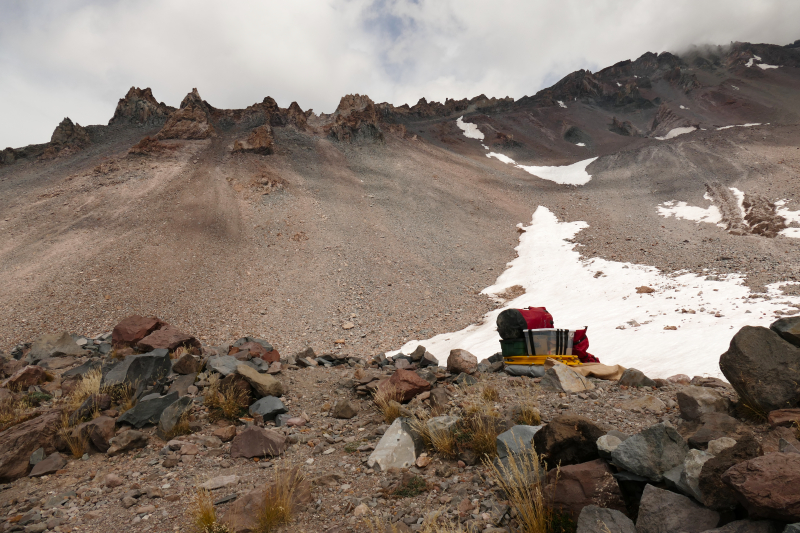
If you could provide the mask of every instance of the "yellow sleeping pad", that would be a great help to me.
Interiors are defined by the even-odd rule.
[[[508,356],[503,358],[506,365],[544,365],[546,359],[550,358],[567,365],[572,366],[579,366],[582,364],[577,356],[573,355],[535,355],[531,356]]]

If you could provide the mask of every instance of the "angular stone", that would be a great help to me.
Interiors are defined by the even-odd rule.
[[[535,435],[543,426],[516,425],[496,437],[497,451],[497,456],[502,459],[510,455],[516,455],[527,452],[533,448],[533,439]]]
[[[116,428],[115,423],[115,419],[107,416],[100,416],[75,427],[72,433],[80,435],[92,444],[99,452],[104,453],[110,448],[110,440],[114,437]]]
[[[413,431],[407,419],[401,417],[396,419],[385,432],[366,462],[368,466],[377,470],[385,471],[391,468],[407,469],[414,465],[418,455],[424,449],[424,445],[417,432]]]
[[[133,315],[124,319],[113,328],[112,335],[112,344],[116,346],[126,345],[133,346],[138,342],[157,329],[165,325],[166,323],[155,317],[143,317],[139,315]]]
[[[184,353],[173,363],[172,368],[173,372],[184,375],[196,373],[200,373],[202,364],[200,358],[189,353]]]
[[[704,387],[688,386],[680,390],[677,394],[677,400],[680,410],[682,418],[686,420],[695,420],[700,418],[704,414],[713,412],[724,413],[730,412],[732,406],[730,401],[715,391]]]
[[[173,382],[168,389],[167,394],[175,392],[181,397],[188,395],[190,387],[192,387],[196,379],[197,374],[188,374],[184,375],[179,375]]]
[[[577,519],[583,508],[590,504],[623,512],[627,512],[619,486],[606,462],[601,459],[597,459],[586,463],[565,466],[549,471],[547,477],[547,484],[544,489],[546,497],[552,507],[568,514]]]
[[[776,427],[782,426],[785,427],[789,427],[797,425],[800,426],[800,408],[795,408],[793,409],[783,409],[771,411],[768,416],[768,421],[771,427]]]
[[[212,435],[217,437],[223,442],[228,442],[233,439],[236,435],[236,427],[232,425],[228,425],[217,429],[213,431]]]
[[[588,505],[582,509],[577,522],[577,533],[637,533],[634,523],[626,515],[621,512],[616,510],[603,508],[593,505]]]
[[[655,387],[656,383],[639,370],[634,368],[628,368],[623,373],[618,382],[618,385],[629,387]]]
[[[610,459],[613,452],[623,441],[618,436],[607,434],[598,438],[597,443],[598,452],[601,458]]]
[[[430,434],[443,434],[452,433],[460,420],[460,418],[455,416],[438,416],[428,419],[426,422],[427,429]]]
[[[728,437],[724,437],[709,441],[707,450],[711,455],[715,456],[717,455],[726,449],[733,447],[736,443],[736,440]]]
[[[148,439],[146,434],[135,430],[129,430],[120,433],[112,439],[110,441],[110,446],[107,451],[107,455],[114,456],[124,452],[145,447],[148,443]]]
[[[715,440],[727,436],[738,437],[749,430],[741,422],[726,414],[713,412],[704,414],[696,421],[699,425],[695,431],[690,434],[687,440],[691,447],[704,449],[711,440]]]
[[[34,466],[45,458],[46,454],[43,448],[38,448],[31,456],[29,462],[31,466]]]
[[[67,463],[66,459],[57,452],[54,452],[43,460],[36,464],[32,469],[28,477],[40,477],[38,476],[53,474],[64,467]]]
[[[159,349],[147,353],[127,356],[122,362],[118,363],[105,374],[102,381],[102,387],[120,384],[128,384],[136,389],[135,397],[139,398],[152,391],[160,391],[171,370],[171,361],[167,350]]]
[[[739,520],[729,523],[721,527],[705,531],[704,533],[794,533],[800,533],[800,529],[796,532],[790,529],[784,529],[783,524],[778,522],[766,520],[759,520],[755,521],[747,520]]]
[[[44,448],[45,453],[51,453],[55,451],[55,440],[61,420],[61,410],[54,410],[27,421],[11,427],[0,433],[0,483],[6,483],[24,476],[28,473],[30,455],[37,449]]]
[[[195,348],[198,352],[201,348],[200,342],[194,337],[179,330],[172,325],[166,325],[154,331],[139,341],[136,345],[137,349],[150,351],[160,349],[164,349],[172,351],[181,346]]]
[[[192,402],[191,398],[187,396],[183,396],[166,407],[161,414],[159,418],[158,425],[159,430],[162,434],[167,435],[171,434],[175,427],[179,422],[184,413],[188,412],[191,408]]]
[[[255,370],[250,366],[243,364],[238,364],[235,372],[245,378],[259,397],[271,396],[278,397],[282,396],[284,392],[283,385],[279,380],[268,374],[262,374]]]
[[[662,480],[664,473],[678,465],[682,464],[689,449],[686,443],[676,430],[663,424],[656,424],[629,438],[620,444],[612,453],[612,461],[618,467],[657,482]]]
[[[143,399],[117,419],[117,425],[124,424],[128,424],[138,429],[146,425],[153,425],[158,424],[161,417],[166,408],[178,400],[178,394],[174,392],[167,395],[148,399]]]
[[[721,480],[722,475],[730,468],[738,464],[761,455],[762,451],[760,443],[751,435],[746,435],[738,440],[734,446],[721,451],[718,455],[705,462],[701,470],[699,482],[699,487],[704,499],[704,505],[713,509],[721,511],[734,508],[737,503],[736,496],[730,487]]]
[[[285,450],[287,445],[285,437],[280,433],[255,426],[247,426],[242,432],[233,439],[230,453],[232,458],[243,457],[247,458],[271,456],[276,456],[281,454]]]
[[[61,378],[65,380],[72,377],[81,377],[87,373],[98,368],[101,368],[102,364],[99,360],[95,358],[88,361],[74,368],[70,369],[66,371],[61,374]]]
[[[48,377],[47,372],[43,367],[30,365],[22,368],[16,372],[9,378],[2,383],[2,386],[14,391],[27,391],[29,387],[45,383]]]
[[[722,481],[731,487],[737,499],[747,509],[749,518],[763,518],[788,522],[800,522],[800,454],[778,452],[757,457],[733,466],[722,475]]]
[[[800,347],[800,316],[793,316],[779,319],[770,325],[770,329],[776,333],[782,338],[795,346]]]
[[[431,390],[431,384],[413,371],[409,370],[397,369],[390,378],[387,383],[394,387],[400,397],[400,402],[408,402],[420,393]]]
[[[699,502],[703,503],[704,499],[701,491],[699,487],[699,478],[704,463],[714,457],[710,453],[703,451],[694,449],[689,451],[683,463],[666,472],[663,477],[667,480],[667,485],[680,491],[684,494],[692,497]]]
[[[226,487],[238,485],[240,478],[236,475],[224,475],[222,476],[217,476],[198,485],[201,488],[207,490],[215,490]]]
[[[350,401],[346,399],[336,401],[334,405],[331,412],[331,416],[338,419],[350,419],[354,417],[358,412],[357,407],[350,402]]]
[[[535,433],[533,441],[537,453],[545,456],[549,465],[561,464],[562,466],[587,462],[599,458],[596,442],[605,432],[589,419],[575,415],[562,415],[554,418],[551,422]]]
[[[253,403],[249,408],[249,412],[251,416],[261,415],[265,421],[270,420],[274,420],[276,416],[287,412],[286,408],[279,398],[272,396],[266,396]]]
[[[637,533],[665,533],[672,532],[701,533],[718,525],[720,517],[717,512],[704,508],[695,503],[687,497],[665,490],[659,489],[649,484],[645,488],[640,504],[636,527]]]
[[[247,493],[239,497],[233,505],[229,505],[220,518],[221,523],[228,524],[233,533],[248,533],[259,530],[257,520],[259,512],[263,508],[264,502],[277,499],[277,489],[275,483],[270,483],[266,486]],[[307,504],[313,501],[311,490],[311,482],[306,480],[299,481],[298,471],[294,470],[286,474],[290,484],[295,486],[290,503],[293,515],[297,515]],[[287,531],[296,531],[299,529],[290,527]],[[326,530],[326,533],[333,533],[333,530]],[[293,483],[291,478],[295,479],[299,482]],[[309,531],[315,531],[312,527]]]
[[[595,387],[589,379],[576,372],[563,363],[556,363],[555,365],[546,370],[540,384],[543,389],[552,391],[572,393],[578,393],[594,389]]]
[[[86,354],[85,350],[76,344],[69,333],[65,332],[59,334],[48,334],[44,335],[32,343],[31,347],[25,359],[30,364],[35,364],[40,360],[53,357],[70,356],[80,357]]]
[[[622,403],[621,407],[626,410],[643,411],[649,411],[656,414],[662,414],[666,409],[666,404],[657,397],[649,395],[645,395],[645,396],[627,401]]]
[[[206,367],[208,372],[216,372],[225,377],[235,372],[238,366],[242,363],[233,356],[219,356],[217,357],[211,357],[207,360]]]
[[[766,413],[778,409],[793,408],[800,404],[800,364],[800,348],[786,341],[773,331],[762,327],[744,326],[732,339],[728,350],[720,358],[720,369],[739,395],[743,404],[753,409],[759,409]]]
[[[477,357],[466,350],[460,349],[455,349],[450,351],[447,361],[447,370],[452,374],[456,374],[463,373],[470,374],[474,373],[477,369],[478,362]]]
[[[107,394],[91,394],[70,416],[70,424],[74,425],[85,419],[89,419],[97,413],[104,411],[110,408],[112,403],[112,398]]]

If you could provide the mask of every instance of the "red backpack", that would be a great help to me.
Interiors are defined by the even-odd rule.
[[[554,329],[554,321],[552,315],[543,307],[529,307],[525,309],[507,309],[499,314],[497,320],[498,332],[504,341],[523,338],[523,330],[540,329]],[[572,354],[577,356],[582,363],[600,363],[596,357],[588,353],[589,341],[587,335],[587,328],[575,330],[573,341]]]

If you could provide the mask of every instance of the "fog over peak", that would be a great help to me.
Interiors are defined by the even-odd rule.
[[[45,0],[41,2],[4,2],[0,26],[0,147],[45,142],[65,115],[81,124],[106,124],[117,102],[131,86],[151,87],[156,98],[176,107],[193,86],[215,107],[242,108],[271,95],[284,108],[294,101],[317,112],[333,112],[342,94],[366,93],[374,100],[414,104],[420,97],[441,101],[478,95],[519,97],[532,94],[578,68],[596,70],[646,52],[685,51],[694,45],[725,45],[733,41],[788,43],[800,38],[800,3],[780,0],[755,2],[739,0],[587,3],[578,1],[484,2],[445,0],[324,0],[300,2],[240,2],[233,4],[176,0],[142,1]]]

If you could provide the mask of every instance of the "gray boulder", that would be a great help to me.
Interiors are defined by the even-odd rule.
[[[110,456],[114,456],[129,450],[141,448],[145,447],[148,443],[147,434],[133,430],[129,430],[121,433],[109,440],[110,447],[108,448],[107,453]]]
[[[342,399],[337,401],[336,402],[331,411],[331,416],[338,419],[352,419],[358,412],[357,406],[352,403],[347,399]]]
[[[633,368],[628,368],[623,373],[618,382],[618,385],[629,387],[656,387],[656,382],[645,375],[644,373],[637,369]]]
[[[178,400],[178,394],[174,392],[164,396],[146,397],[139,401],[135,406],[124,413],[117,420],[117,425],[123,424],[128,424],[138,429],[146,425],[153,425],[158,424],[165,409]]]
[[[253,403],[249,408],[249,412],[251,416],[261,415],[264,420],[274,420],[276,416],[287,412],[286,408],[279,398],[272,396],[266,396]]]
[[[240,365],[247,365],[253,368],[257,371],[257,367],[249,361],[241,361],[232,356],[225,355],[225,356],[210,357],[206,363],[206,369],[210,372],[216,372],[225,377],[236,372],[237,367]]]
[[[33,342],[26,358],[26,362],[35,365],[41,360],[54,357],[69,356],[81,356],[86,354],[86,351],[77,344],[69,333],[64,332],[60,334],[46,334]]]
[[[729,348],[719,359],[720,369],[739,395],[744,406],[767,413],[773,410],[796,407],[800,401],[800,348],[791,344],[774,331],[763,327],[744,326],[732,339]]]
[[[796,529],[788,529],[792,526],[786,526],[786,530],[781,523],[765,520],[754,521],[745,519],[732,522],[718,528],[708,530],[702,533],[794,533],[800,533],[800,528]]]
[[[158,426],[160,432],[165,435],[169,435],[174,429],[180,420],[181,416],[191,408],[192,402],[191,398],[187,396],[183,396],[165,408],[162,413],[159,419]]]
[[[414,465],[418,456],[424,449],[424,444],[417,432],[412,430],[408,419],[402,417],[396,419],[386,431],[367,460],[368,467],[384,471],[392,468],[407,469]]]
[[[498,436],[496,440],[497,446],[497,456],[502,459],[510,455],[518,455],[522,453],[531,451],[533,448],[533,437],[543,426],[516,425]]]
[[[645,488],[641,499],[636,526],[637,533],[701,533],[718,525],[720,516],[717,512],[704,508],[685,496],[657,488],[649,484]]]
[[[62,380],[73,377],[81,377],[87,373],[93,370],[101,367],[101,363],[99,359],[90,359],[90,360],[78,366],[73,368],[66,371],[61,374]]]
[[[554,366],[546,370],[540,384],[543,389],[557,392],[576,393],[594,389],[594,384],[587,378],[576,372],[563,363],[556,363]]]
[[[800,523],[796,523],[792,524],[787,524],[782,533],[800,533]]]
[[[147,353],[127,356],[124,360],[113,367],[104,375],[101,386],[110,386],[120,384],[130,385],[136,390],[135,397],[139,398],[152,393],[161,391],[171,370],[172,364],[167,349],[157,349]]]
[[[577,533],[637,533],[634,523],[626,516],[621,512],[616,510],[603,508],[593,505],[588,505],[582,509],[577,522]]]
[[[665,472],[683,463],[689,447],[676,430],[663,424],[656,424],[629,438],[620,444],[611,454],[612,460],[615,465],[623,469],[656,482],[661,481]]]
[[[782,318],[770,324],[770,329],[787,341],[795,346],[800,347],[800,316],[794,316],[790,317]]]
[[[669,486],[689,496],[702,503],[704,499],[699,485],[700,479],[700,475],[703,465],[714,456],[707,452],[700,450],[692,449],[688,453],[683,463],[666,472],[664,476]]]
[[[677,402],[681,413],[681,417],[686,420],[695,420],[700,418],[704,414],[712,412],[727,413],[732,409],[731,401],[724,397],[714,390],[704,387],[688,386],[677,392]]]

